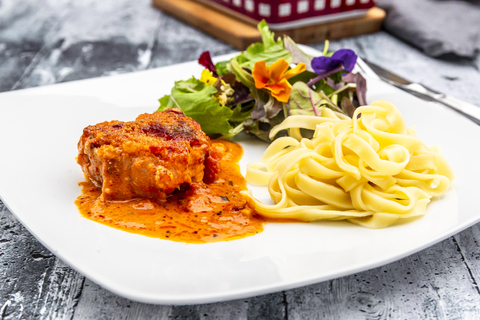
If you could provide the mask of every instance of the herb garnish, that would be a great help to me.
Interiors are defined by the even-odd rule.
[[[228,61],[222,61],[214,64],[208,51],[200,56],[199,63],[205,67],[199,79],[195,78],[176,82],[170,94],[159,99],[160,103],[159,111],[176,106],[200,124],[204,132],[214,138],[230,139],[243,130],[265,141],[269,141],[269,131],[290,115],[307,115],[320,116],[323,108],[329,108],[337,112],[352,116],[356,107],[366,104],[366,80],[358,73],[352,73],[358,56],[350,49],[342,49],[332,52],[327,51],[330,43],[326,40],[323,55],[314,58],[302,51],[292,39],[287,36],[275,40],[274,33],[270,31],[264,20],[257,25],[262,37],[262,42],[252,44],[245,51]]]

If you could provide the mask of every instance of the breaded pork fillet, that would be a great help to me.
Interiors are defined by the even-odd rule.
[[[202,181],[204,174],[204,163],[209,154],[210,142],[198,123],[183,114],[180,109],[173,108],[162,112],[139,115],[135,121],[127,122],[114,121],[104,122],[85,128],[78,144],[79,154],[77,160],[85,174],[95,185],[102,188],[102,197],[106,200],[127,200],[135,198],[164,198],[170,193],[183,184]]]

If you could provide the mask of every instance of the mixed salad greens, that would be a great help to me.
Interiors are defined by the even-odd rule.
[[[289,115],[321,115],[321,109],[327,107],[351,117],[356,107],[366,104],[366,80],[358,73],[351,73],[358,57],[352,50],[343,49],[328,53],[328,40],[321,57],[313,57],[302,51],[290,37],[275,39],[266,22],[262,21],[258,25],[263,42],[250,45],[247,50],[228,61],[213,63],[208,50],[199,57],[199,63],[205,67],[199,79],[193,77],[187,80],[176,81],[171,93],[159,99],[160,105],[158,112],[173,107],[181,108],[185,114],[198,122],[205,133],[214,138],[229,139],[243,130],[263,140],[270,141],[269,132],[274,126],[279,124]]]

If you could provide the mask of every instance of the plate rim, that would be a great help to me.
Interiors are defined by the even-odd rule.
[[[2,194],[0,186],[0,198],[5,206],[26,229],[43,245],[65,263],[78,272],[101,286],[118,295],[136,301],[158,304],[176,305],[195,304],[199,304],[233,300],[271,293],[305,286],[345,276],[379,267],[401,259],[413,254],[440,242],[477,223],[480,221],[480,214],[476,216],[456,224],[453,228],[449,228],[448,231],[441,233],[418,246],[404,250],[399,253],[390,254],[387,258],[378,258],[370,262],[362,264],[354,268],[345,268],[340,272],[331,272],[321,276],[313,276],[300,280],[281,281],[274,284],[264,285],[260,285],[252,290],[251,288],[238,289],[233,291],[216,293],[211,293],[206,296],[203,294],[185,295],[185,299],[180,299],[175,296],[172,298],[155,294],[133,295],[103,281],[90,273],[86,273],[70,262],[62,252],[58,252],[53,246],[37,235],[34,228],[24,221],[23,216],[18,214],[16,208]],[[35,91],[44,91],[45,86],[30,88],[6,92],[0,94],[0,98],[12,94],[35,93]],[[186,64],[190,64],[194,61],[190,61],[161,68],[144,70],[136,72],[112,76],[113,77],[129,76],[133,74],[138,74],[142,72],[158,72],[158,69],[169,68],[174,68]],[[74,85],[80,81],[104,80],[109,78],[102,77],[100,78],[92,78],[51,85],[51,86]],[[213,58],[216,60],[232,56],[237,53],[233,53]],[[309,51],[320,52],[312,48],[307,47]],[[392,89],[400,91],[399,89],[392,87]],[[303,50],[305,46],[301,46]]]

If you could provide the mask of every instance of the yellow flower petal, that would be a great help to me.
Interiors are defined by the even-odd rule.
[[[214,85],[217,80],[217,78],[213,76],[212,71],[211,73],[208,69],[204,69],[201,74],[200,81],[206,84],[207,85]]]
[[[292,77],[305,71],[306,69],[306,65],[303,63],[299,63],[295,68],[291,69],[285,73],[284,73],[282,78],[284,79],[288,79]]]

